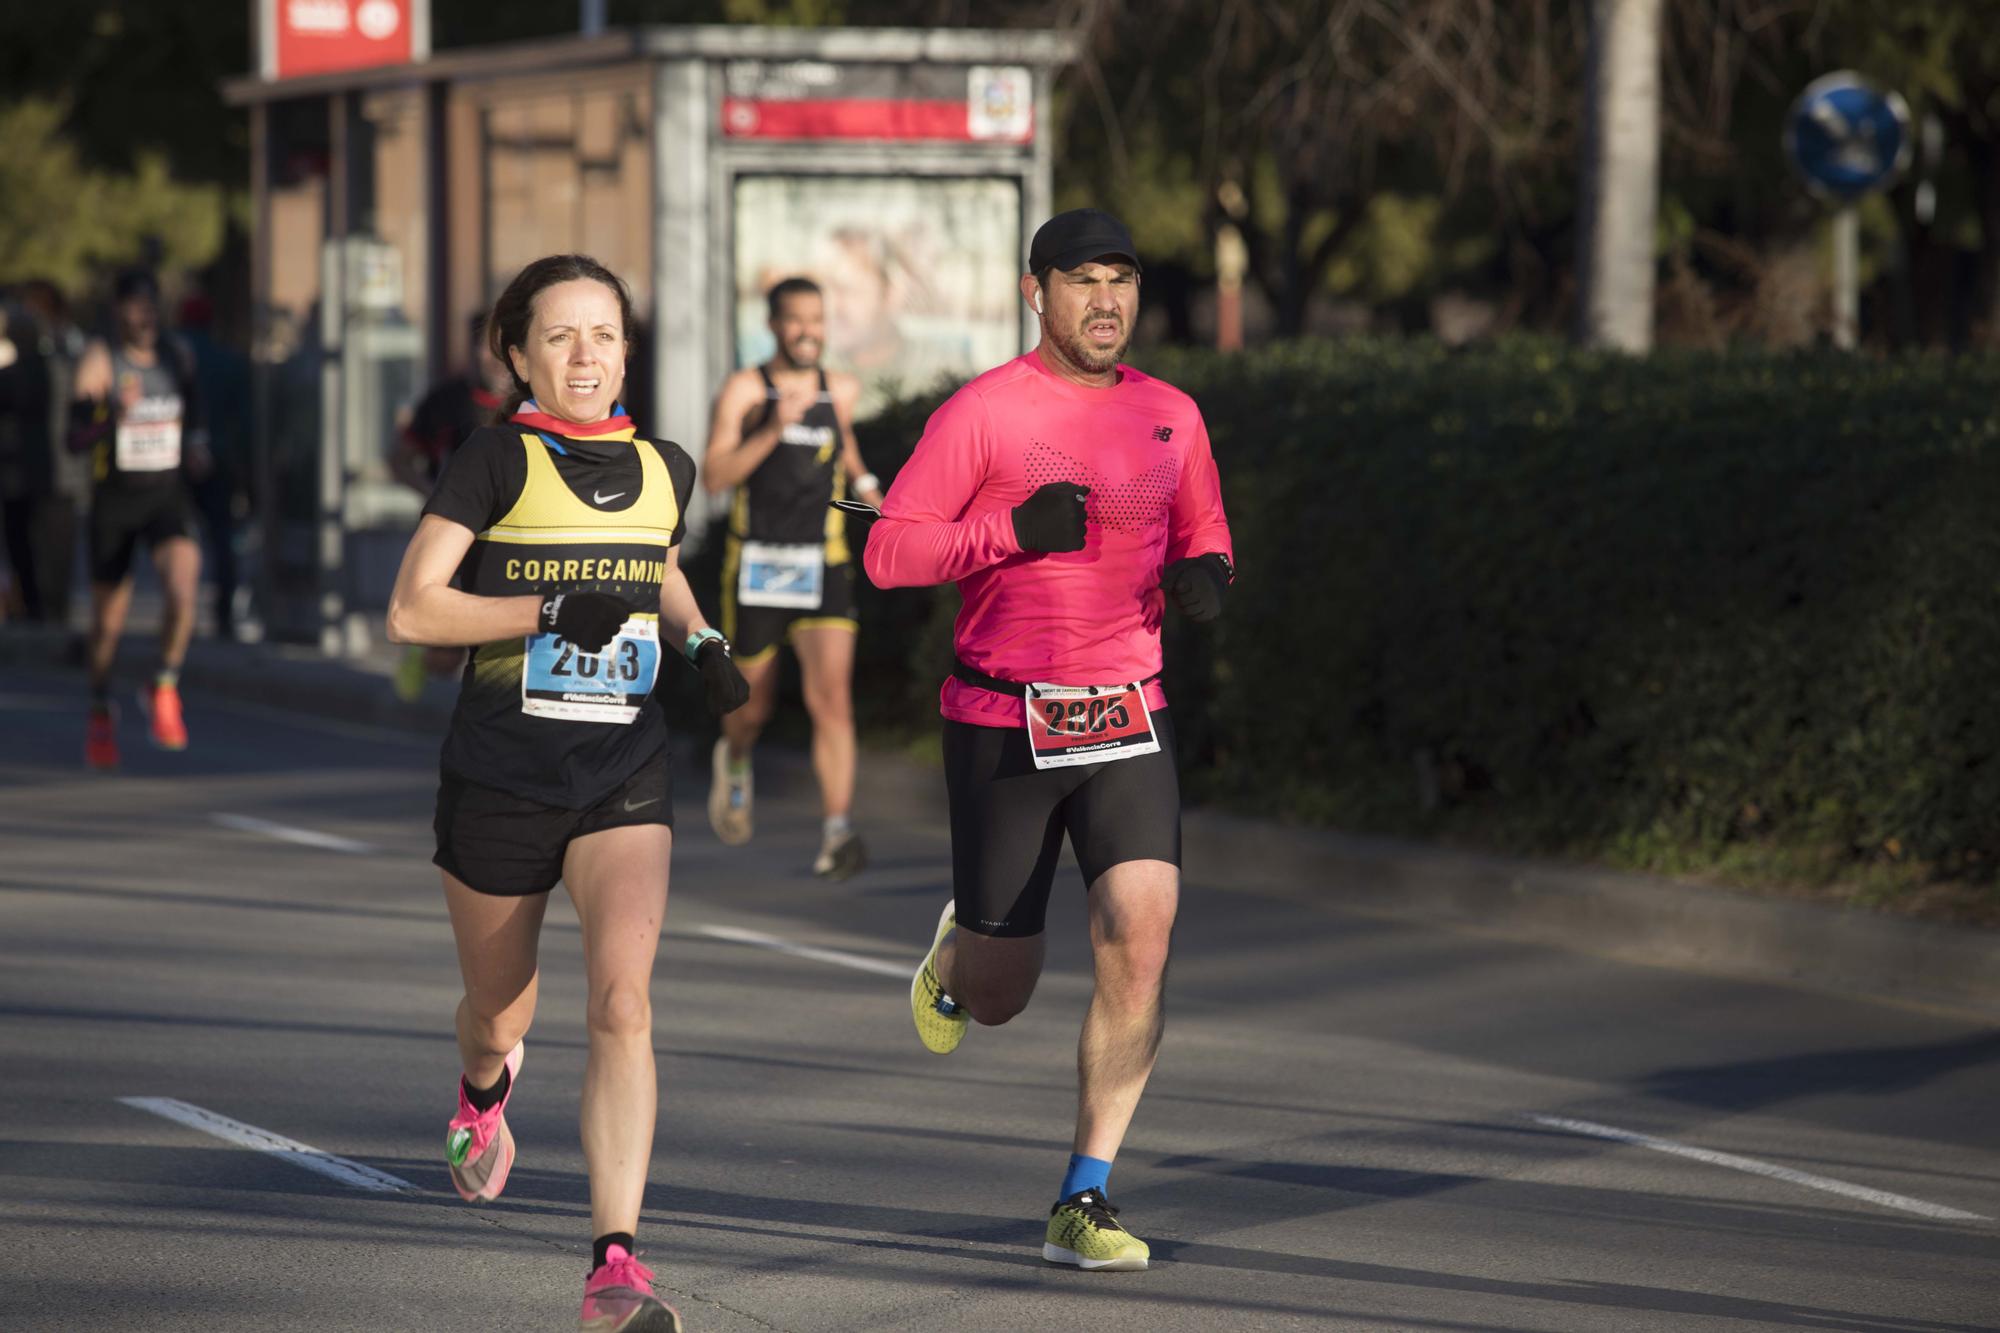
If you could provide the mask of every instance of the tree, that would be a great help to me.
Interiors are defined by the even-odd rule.
[[[1123,209],[1147,255],[1153,301],[1210,277],[1216,231],[1233,221],[1250,250],[1250,277],[1285,332],[1302,331],[1313,299],[1339,291],[1374,304],[1402,301],[1405,322],[1422,322],[1422,293],[1460,285],[1499,302],[1501,322],[1556,327],[1572,317],[1589,0],[608,0],[612,24],[734,22],[1063,28],[1080,33],[1086,58],[1056,76],[1057,198]],[[1672,0],[1665,8],[1660,109],[1661,228],[1671,272],[1690,275],[1723,312],[1717,337],[1758,336],[1777,273],[1792,271],[1821,214],[1783,169],[1777,145],[1784,107],[1814,74],[1849,65],[1906,94],[1917,116],[1936,115],[1946,140],[1921,207],[1915,178],[1875,208],[1890,277],[1917,335],[1944,342],[1949,311],[1970,306],[1987,329],[2000,329],[2000,28],[1965,0]],[[52,137],[70,146],[74,171],[156,193],[167,183],[210,186],[239,199],[249,180],[246,117],[221,103],[217,84],[253,64],[244,0],[67,0],[0,6],[0,111],[26,98],[60,109],[57,125],[10,134],[0,153],[17,180],[54,170]],[[578,15],[573,0],[432,0],[437,49],[574,31]],[[0,224],[20,268],[30,224],[51,262],[66,265],[96,224],[18,190],[0,206],[28,210]]]
[[[59,132],[75,145],[84,166],[126,170],[147,153],[160,157],[178,179],[248,185],[247,119],[221,102],[220,81],[250,70],[254,63],[248,23],[249,6],[236,0],[65,0],[61,3],[0,5],[0,86],[7,101],[39,96],[65,108]]]
[[[1466,208],[1522,268],[1547,272],[1526,237],[1563,209],[1542,207],[1534,189],[1565,156],[1575,118],[1565,78],[1579,25],[1564,0],[1095,0],[1081,12],[1089,53],[1069,84],[1064,149],[1086,179],[1110,180],[1114,196],[1142,190],[1141,175],[1187,180],[1186,211],[1203,219],[1205,237],[1227,220],[1240,227],[1249,248],[1251,277],[1271,301],[1281,333],[1299,333],[1310,301],[1368,223],[1372,202],[1388,194]]]
[[[1809,48],[1824,65],[1849,65],[1906,96],[1917,124],[1934,115],[1944,131],[1943,161],[1929,165],[1946,179],[1932,181],[1934,206],[1919,210],[1918,201],[1926,166],[1920,154],[1916,171],[1899,186],[1892,198],[1907,271],[1921,273],[1934,265],[1933,250],[1958,250],[1955,223],[1963,222],[1975,252],[1970,312],[1981,341],[2000,341],[2000,35],[1982,7],[1939,0],[1826,0]],[[1945,331],[1934,326],[1924,331],[1935,342]]]
[[[210,262],[222,246],[225,202],[221,187],[175,181],[163,154],[143,150],[129,172],[94,169],[84,165],[73,143],[59,132],[68,113],[59,103],[35,99],[0,108],[0,285],[43,276],[73,291],[82,289],[96,268],[152,257],[174,269],[196,268]]]
[[[1583,343],[1634,352],[1650,351],[1653,339],[1654,243],[1657,216],[1660,142],[1660,72],[1661,0],[1594,0],[1589,69],[1585,89],[1585,132],[1580,174],[1584,184],[1578,256],[1579,335]]]

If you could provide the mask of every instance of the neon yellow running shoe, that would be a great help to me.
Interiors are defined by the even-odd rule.
[[[1085,1189],[1055,1204],[1046,1232],[1043,1256],[1047,1262],[1071,1265],[1090,1271],[1141,1271],[1149,1266],[1150,1251],[1146,1243],[1124,1229],[1114,1218],[1118,1211],[1099,1190]]]
[[[964,1035],[969,1019],[967,1013],[944,992],[936,967],[938,947],[955,925],[955,905],[948,900],[940,916],[932,946],[913,977],[911,988],[911,1005],[914,1022],[919,1036],[926,1048],[935,1053],[946,1054],[954,1050]]]

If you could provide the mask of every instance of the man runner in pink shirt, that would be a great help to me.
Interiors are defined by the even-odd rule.
[[[1196,621],[1216,617],[1234,572],[1217,473],[1202,415],[1188,395],[1120,363],[1138,313],[1140,267],[1129,231],[1111,214],[1084,208],[1053,217],[1036,232],[1019,290],[1041,321],[1039,348],[976,378],[940,407],[887,495],[863,556],[867,575],[882,588],[956,582],[964,600],[953,635],[958,664],[940,694],[953,847],[953,893],[912,986],[912,1014],[924,1045],[941,1055],[955,1049],[969,1021],[1003,1024],[1026,1006],[1043,966],[1045,911],[1065,831],[1085,876],[1096,982],[1079,1043],[1079,1108],[1070,1163],[1045,1233],[1044,1259],[1088,1269],[1145,1269],[1149,1247],[1118,1224],[1105,1192],[1109,1171],[1153,1066],[1163,1026],[1163,985],[1179,890],[1180,808],[1173,730],[1162,686],[1160,626],[1167,601]]]

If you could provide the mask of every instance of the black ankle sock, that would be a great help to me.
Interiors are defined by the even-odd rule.
[[[628,1255],[634,1253],[634,1236],[630,1233],[609,1233],[596,1239],[593,1244],[593,1260],[591,1269],[593,1273],[604,1265],[607,1260],[609,1248],[614,1244],[623,1247]]]
[[[484,1112],[499,1104],[507,1094],[511,1080],[510,1072],[503,1066],[499,1079],[487,1089],[477,1089],[462,1077],[462,1084],[466,1098],[475,1110]]]

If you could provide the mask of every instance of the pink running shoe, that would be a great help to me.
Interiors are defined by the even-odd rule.
[[[682,1333],[682,1324],[677,1311],[659,1301],[651,1292],[652,1272],[621,1246],[610,1245],[606,1262],[587,1277],[580,1321],[582,1333]]]
[[[490,1202],[501,1194],[515,1157],[515,1145],[504,1119],[504,1110],[514,1088],[524,1057],[524,1044],[517,1044],[506,1058],[505,1067],[510,1079],[508,1090],[499,1103],[487,1111],[477,1111],[467,1099],[462,1078],[459,1085],[458,1110],[448,1128],[446,1155],[452,1181],[459,1194],[468,1202]]]

